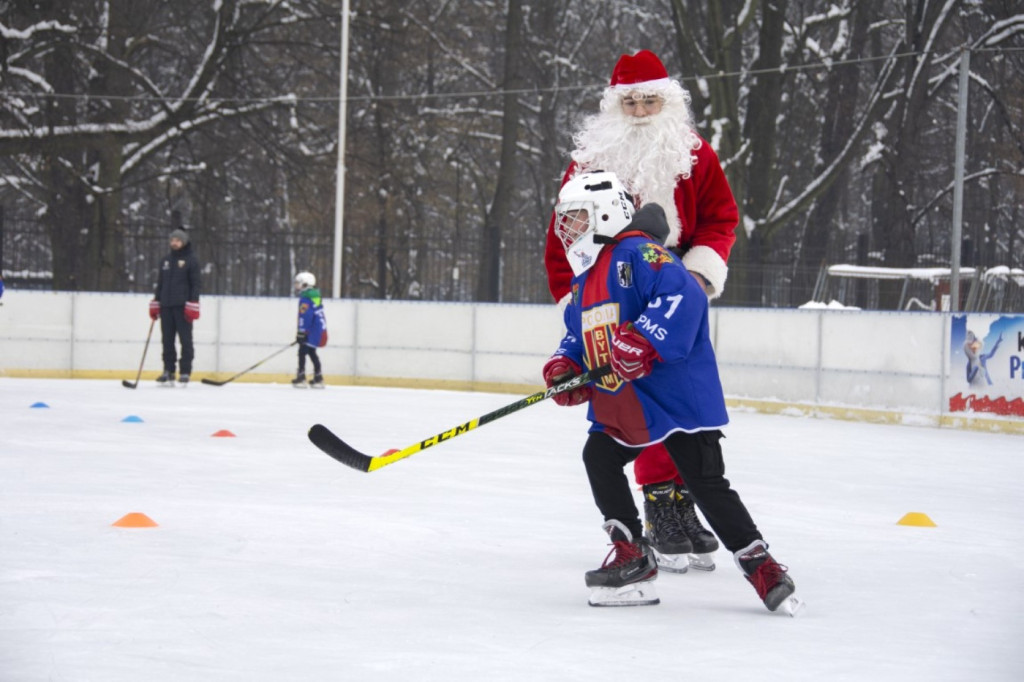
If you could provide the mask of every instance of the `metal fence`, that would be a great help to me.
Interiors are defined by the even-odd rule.
[[[345,242],[342,295],[346,298],[473,302],[476,298],[483,242],[475,235],[453,235],[440,242],[415,236],[390,247],[380,235],[365,232],[349,234]],[[314,271],[324,292],[332,291],[333,235],[328,230],[284,231],[271,225],[243,228],[232,226],[199,227],[191,230],[195,252],[201,261],[204,294],[255,296],[289,296],[296,271]],[[762,265],[730,264],[729,299],[744,307],[795,308],[812,301],[833,302],[869,309],[940,310],[943,292],[941,283],[915,278],[908,279],[898,304],[883,307],[879,294],[880,280],[852,280],[830,275],[828,268],[797,267],[792,252],[773,252],[774,263]],[[0,215],[0,265],[9,288],[53,289],[51,240],[41,220]],[[543,262],[544,236],[521,230],[503,240],[501,266],[501,301],[509,303],[551,303]],[[168,226],[152,222],[133,222],[125,227],[125,292],[142,293],[154,291],[160,259],[168,252]],[[1018,312],[1024,308],[1024,271],[1017,269],[978,269],[962,286],[960,309],[993,312]]]

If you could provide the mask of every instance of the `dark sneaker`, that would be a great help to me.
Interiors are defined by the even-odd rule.
[[[309,383],[310,388],[324,388],[325,384],[323,378],[321,374],[315,374],[313,378]]]
[[[795,582],[788,576],[786,567],[777,563],[767,550],[767,545],[761,540],[757,540],[746,548],[735,553],[736,562],[745,575],[746,579],[751,583],[767,608],[773,612],[795,592]]]
[[[692,553],[697,554],[707,554],[719,550],[719,543],[714,534],[703,526],[697,514],[694,502],[688,491],[682,487],[676,487],[676,508],[681,520],[683,528],[693,546]]]
[[[653,549],[664,555],[687,554],[694,551],[692,543],[683,526],[676,502],[676,488],[673,480],[663,483],[643,485],[645,524],[645,535]]]
[[[610,520],[603,525],[612,539],[612,549],[607,556],[601,568],[585,572],[585,579],[587,587],[621,587],[631,584],[655,579],[657,575],[657,565],[648,545],[644,539],[634,540],[629,530],[618,520]]]
[[[297,388],[306,388],[306,381],[304,373],[299,372],[296,376],[291,382],[292,385]]]

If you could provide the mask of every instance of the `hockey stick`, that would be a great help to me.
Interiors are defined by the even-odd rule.
[[[139,367],[135,382],[133,383],[126,380],[122,380],[122,385],[127,388],[136,389],[139,383],[145,359],[150,341],[155,325],[156,319],[151,319],[151,325],[148,332],[141,361]]]
[[[336,460],[352,468],[365,472],[372,472],[380,468],[409,457],[425,449],[443,442],[539,402],[554,395],[571,391],[581,387],[590,382],[605,376],[612,371],[610,366],[603,366],[574,377],[560,384],[553,386],[498,409],[425,439],[401,450],[390,450],[378,456],[371,456],[360,452],[343,441],[322,424],[315,424],[309,429],[308,436],[311,442],[324,452]]]
[[[221,386],[231,382],[261,365],[274,357],[287,350],[298,343],[297,340],[278,350],[251,366],[229,378],[223,381],[218,381],[206,378],[202,378],[201,382],[206,385]]]

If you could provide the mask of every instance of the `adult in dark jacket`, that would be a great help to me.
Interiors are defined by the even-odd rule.
[[[176,335],[180,339],[181,351],[178,380],[183,384],[187,384],[190,378],[194,355],[192,324],[200,315],[199,297],[200,293],[200,268],[198,260],[193,252],[188,233],[181,227],[169,233],[170,253],[161,260],[156,291],[149,308],[151,319],[160,319],[163,345],[163,372],[157,381],[164,386],[174,386],[176,364],[178,360],[175,342]]]

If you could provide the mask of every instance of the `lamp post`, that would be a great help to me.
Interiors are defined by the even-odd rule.
[[[341,298],[342,286],[343,236],[344,202],[347,101],[348,48],[349,40],[349,0],[342,0],[341,31],[339,104],[337,169],[336,178],[336,204],[333,251],[332,286],[332,298]]]
[[[960,60],[956,138],[952,238],[950,296],[950,312],[958,312],[959,306],[963,200],[966,126],[970,62],[970,51],[964,47]]]

